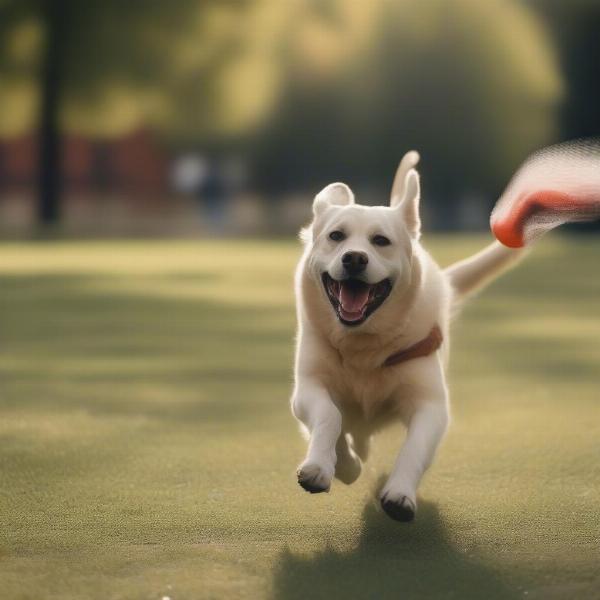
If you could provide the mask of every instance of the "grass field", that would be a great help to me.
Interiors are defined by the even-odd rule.
[[[455,322],[450,377],[454,421],[436,462],[423,483],[417,521],[408,525],[391,521],[379,511],[373,499],[382,474],[390,467],[402,437],[401,430],[390,430],[379,439],[364,475],[351,488],[335,482],[330,494],[310,496],[297,487],[294,472],[305,448],[288,409],[294,327],[291,274],[299,249],[294,242],[83,242],[0,244],[0,597],[8,599],[170,599],[415,598],[600,598],[600,241],[555,237],[541,244],[522,267],[495,283]],[[484,238],[434,238],[428,246],[443,265],[476,250]]]

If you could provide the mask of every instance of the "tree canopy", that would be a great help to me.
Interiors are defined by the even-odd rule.
[[[153,128],[176,145],[207,145],[213,140],[252,144],[247,156],[261,189],[272,192],[317,185],[334,179],[387,181],[402,153],[413,146],[420,150],[434,196],[498,189],[527,152],[554,139],[563,85],[555,50],[535,9],[517,0],[395,0],[372,0],[367,3],[338,0],[179,0],[173,3],[160,0],[0,0],[0,136],[19,135],[36,127],[41,103],[47,126],[56,116],[55,130],[97,136],[119,135],[142,125]],[[56,144],[48,143],[46,155],[51,156]],[[48,71],[49,47],[54,67]],[[49,160],[46,171],[56,169]]]
[[[562,82],[554,49],[536,13],[517,2],[502,0],[458,0],[454,2],[405,0],[394,3],[376,0],[368,4],[372,16],[369,42],[329,78],[308,84],[291,70],[287,83],[287,92],[265,140],[262,168],[265,181],[275,171],[283,181],[301,180],[306,172],[324,181],[342,177],[356,181],[362,173],[387,182],[399,157],[411,146],[421,150],[424,170],[433,164],[432,180],[438,188],[459,188],[498,185],[531,149],[549,142],[556,134],[556,117],[563,92]]]

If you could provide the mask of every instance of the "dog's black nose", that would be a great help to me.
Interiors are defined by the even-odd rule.
[[[354,275],[358,274],[364,271],[368,263],[368,257],[366,253],[357,251],[351,251],[344,253],[341,260],[344,268],[349,274]]]

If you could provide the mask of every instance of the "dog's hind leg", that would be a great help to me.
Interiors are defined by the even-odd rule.
[[[342,433],[338,439],[336,446],[337,461],[335,469],[335,477],[344,483],[348,485],[354,482],[359,476],[361,472],[361,460],[355,453],[348,442],[347,434]]]

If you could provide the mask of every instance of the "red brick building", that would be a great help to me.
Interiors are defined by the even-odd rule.
[[[65,194],[74,198],[99,194],[117,194],[136,204],[155,203],[168,197],[170,158],[158,140],[148,131],[140,130],[114,140],[95,140],[72,135],[65,138],[63,153],[63,178]],[[31,135],[7,141],[0,141],[0,194],[28,192],[35,188],[37,152],[36,138]]]

